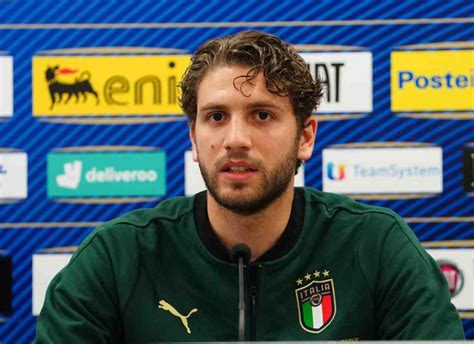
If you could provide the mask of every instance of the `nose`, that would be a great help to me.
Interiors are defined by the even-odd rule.
[[[252,144],[251,137],[251,129],[249,125],[245,120],[245,119],[239,116],[233,116],[228,123],[226,134],[224,141],[224,146],[226,150],[235,150],[242,149],[246,150],[250,149]]]

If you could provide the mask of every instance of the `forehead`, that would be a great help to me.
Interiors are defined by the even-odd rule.
[[[197,99],[198,110],[204,106],[206,106],[210,103],[229,103],[236,102],[241,105],[258,101],[259,103],[266,102],[284,108],[291,107],[290,101],[287,96],[279,96],[268,91],[263,73],[260,73],[254,78],[248,81],[245,77],[249,71],[250,67],[238,66],[220,66],[209,71],[203,78],[198,88]]]

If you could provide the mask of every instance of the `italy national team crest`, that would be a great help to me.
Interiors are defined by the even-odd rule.
[[[297,280],[297,285],[303,286],[295,290],[298,308],[300,324],[305,331],[313,333],[320,333],[331,323],[335,316],[336,312],[336,303],[334,283],[332,279],[316,280],[320,275],[319,270],[311,274],[306,274],[303,279]],[[329,276],[329,271],[322,272],[323,278]],[[303,281],[308,283],[303,285]]]

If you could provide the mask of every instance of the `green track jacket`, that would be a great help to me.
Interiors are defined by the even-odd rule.
[[[455,307],[451,304],[447,284],[435,261],[423,250],[414,234],[398,215],[387,209],[362,204],[345,197],[304,188],[305,205],[303,226],[295,245],[282,258],[247,266],[247,332],[249,340],[364,340],[463,339],[463,329]],[[193,208],[194,198],[178,198],[162,202],[156,208],[133,211],[94,230],[75,253],[70,262],[52,281],[47,292],[45,302],[37,323],[37,343],[135,343],[165,341],[235,341],[238,337],[238,267],[211,254],[198,236]]]

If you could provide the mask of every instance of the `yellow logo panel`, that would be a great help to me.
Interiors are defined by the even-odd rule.
[[[444,111],[472,111],[474,107],[474,50],[434,50],[432,51],[396,51],[391,53],[391,83],[392,111],[396,112],[419,111],[437,112]]]
[[[178,90],[177,86],[190,62],[190,55],[148,55],[144,56],[124,55],[115,55],[111,56],[37,56],[33,58],[33,115],[37,117],[74,116],[84,116],[171,115],[183,115],[178,103]]]

